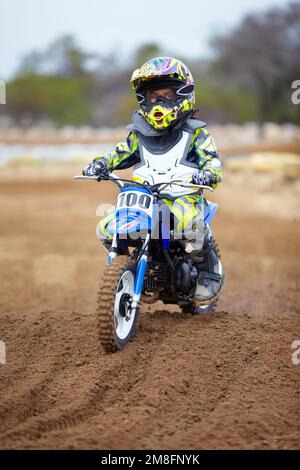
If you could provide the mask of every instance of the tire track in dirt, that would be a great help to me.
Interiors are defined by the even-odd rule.
[[[259,356],[262,338],[269,343],[276,328],[284,324],[281,318],[274,318],[268,314],[265,318],[248,315],[231,315],[224,311],[196,317],[184,316],[177,311],[160,310],[153,308],[142,315],[136,339],[126,350],[116,355],[105,355],[101,354],[93,316],[66,312],[59,315],[47,312],[37,321],[29,317],[27,328],[33,338],[48,335],[47,342],[55,344],[56,349],[54,357],[51,351],[41,359],[38,354],[34,359],[35,367],[41,370],[49,361],[49,353],[54,365],[43,381],[32,386],[26,373],[17,387],[24,390],[15,407],[14,398],[8,399],[1,412],[5,426],[0,437],[1,447],[72,447],[80,446],[114,448],[121,446],[153,448],[200,447],[217,440],[220,445],[215,416],[221,416],[234,393],[241,398],[247,389],[242,379],[248,375],[255,382],[255,377],[249,372]],[[73,366],[77,359],[78,343],[89,338],[88,355],[81,359],[82,365]],[[253,438],[254,443],[263,445],[270,428],[262,425],[262,436]],[[69,397],[69,403],[64,400],[53,402],[53,390],[57,392],[57,386],[63,398]],[[234,427],[234,413],[226,413],[226,421],[231,420]],[[258,379],[265,368],[262,362],[258,371]],[[279,435],[275,444],[280,445],[284,438]],[[212,429],[207,437],[201,428]],[[59,356],[59,352],[68,351],[68,356]],[[23,328],[13,321],[16,330]],[[254,402],[250,400],[250,407],[253,413]],[[63,336],[57,336],[59,330],[64,332]],[[9,416],[5,422],[5,409]],[[232,441],[228,438],[225,448]],[[16,413],[11,417],[12,407]],[[271,319],[275,323],[271,328]],[[51,334],[49,325],[53,326]]]
[[[228,371],[228,377],[223,381],[222,393],[215,393],[214,364],[211,360],[210,346],[206,337],[214,327],[210,322],[211,318],[187,319],[170,335],[162,341],[161,348],[156,350],[150,363],[147,367],[147,375],[143,381],[137,385],[130,395],[125,397],[125,404],[129,421],[133,423],[136,412],[136,403],[133,408],[131,404],[135,397],[142,395],[137,406],[143,409],[147,414],[134,428],[129,430],[128,434],[134,436],[131,445],[132,449],[137,444],[143,448],[146,441],[148,448],[172,447],[171,442],[179,429],[179,434],[184,433],[194,421],[199,421],[211,411],[217,401],[223,397],[226,390],[226,382],[232,380],[240,373],[233,368],[231,362]],[[212,320],[221,323],[219,327],[231,325],[233,329],[232,336],[236,335],[235,321],[226,321],[222,314]],[[191,335],[191,324],[196,323],[197,332]],[[208,385],[209,370],[213,375]],[[202,397],[197,404],[197,395]],[[199,370],[199,377],[194,378]],[[164,316],[171,315],[165,311]],[[207,357],[204,356],[207,349]],[[203,372],[202,381],[200,377]]]
[[[33,326],[28,324],[28,330],[32,331],[33,336],[43,336],[44,323],[55,322],[56,326],[53,336],[48,337],[48,341],[55,343],[57,349],[55,358],[51,358],[55,365],[51,371],[44,380],[28,390],[28,383],[23,384],[25,393],[21,396],[21,400],[18,406],[14,406],[13,417],[11,413],[13,399],[9,399],[0,407],[0,415],[2,419],[0,441],[5,447],[8,442],[17,442],[27,438],[32,441],[37,441],[45,434],[58,430],[62,430],[75,427],[84,422],[91,417],[102,412],[107,402],[111,405],[120,398],[120,394],[124,390],[129,390],[137,380],[138,374],[134,372],[141,369],[141,362],[145,368],[154,350],[159,346],[165,332],[163,327],[158,328],[162,335],[156,333],[156,339],[152,338],[145,356],[137,355],[132,369],[132,356],[116,362],[114,356],[101,355],[101,348],[98,338],[96,326],[96,317],[65,312],[60,318],[59,325],[58,316],[46,311],[46,315],[42,314],[40,320],[34,322],[39,324],[39,333],[35,332]],[[70,344],[64,341],[60,347],[56,333],[56,328],[67,332],[67,324],[72,322],[75,318],[79,319],[78,328],[72,330],[72,334],[76,337],[77,330],[84,330],[91,329],[94,325],[94,332],[92,340],[87,346],[95,353],[91,363],[84,369],[85,381],[89,384],[88,388],[83,387],[82,393],[83,397],[76,395],[76,400],[70,408],[66,407],[61,415],[56,416],[58,407],[51,399],[53,395],[52,390],[58,380],[63,387],[62,375],[71,363],[65,360],[65,354],[57,361],[58,351],[62,349],[69,350],[69,357],[72,356],[72,346],[74,349],[74,341]],[[72,373],[77,377],[78,369],[73,367]],[[153,332],[153,328],[146,328],[146,333]],[[130,370],[130,378],[123,370]],[[42,367],[43,363],[39,361],[38,368]],[[91,325],[87,327],[87,318]],[[96,379],[98,372],[101,379]],[[72,390],[66,390],[72,395]]]

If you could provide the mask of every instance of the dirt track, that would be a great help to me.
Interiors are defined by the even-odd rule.
[[[300,250],[299,183],[282,186],[278,180],[227,175],[216,197],[222,206],[214,224],[214,231],[222,252],[227,278],[217,312],[211,316],[184,316],[175,309],[159,304],[143,309],[135,341],[124,351],[115,355],[104,355],[98,343],[96,321],[94,314],[99,270],[104,266],[104,254],[95,237],[95,209],[98,203],[113,201],[113,195],[108,182],[101,188],[94,183],[73,182],[66,177],[76,169],[69,169],[63,178],[44,177],[38,182],[20,178],[16,183],[4,174],[0,181],[0,339],[6,342],[7,364],[0,366],[0,448],[157,448],[300,448],[300,366],[291,364],[292,341],[300,338],[300,275],[299,258]]]

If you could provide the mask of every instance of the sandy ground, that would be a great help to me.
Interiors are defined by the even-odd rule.
[[[299,182],[282,181],[280,177],[225,173],[224,183],[212,198],[221,204],[213,228],[221,249],[227,278],[217,311],[213,315],[185,316],[176,308],[158,304],[143,307],[135,340],[121,353],[105,356],[98,341],[95,311],[100,271],[105,263],[104,251],[95,238],[96,208],[100,202],[113,202],[116,192],[109,183],[73,182],[70,177],[80,169],[66,165],[64,170],[51,167],[32,177],[32,170],[3,170],[0,179],[0,339],[6,343],[7,363],[0,366],[0,448],[135,448],[160,449],[199,448],[300,448],[300,366],[292,363],[292,342],[300,337],[300,258]]]

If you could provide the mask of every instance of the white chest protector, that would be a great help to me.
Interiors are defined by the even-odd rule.
[[[142,141],[139,138],[140,162],[134,166],[133,176],[139,181],[144,182],[146,181],[150,184],[156,184],[162,182],[166,182],[174,180],[179,180],[190,183],[194,172],[199,166],[195,163],[190,162],[186,159],[193,134],[183,130],[181,138],[169,149],[163,153],[153,152],[146,148]],[[195,194],[198,192],[174,184],[166,187],[160,194],[161,197],[166,197],[172,199],[185,195]]]

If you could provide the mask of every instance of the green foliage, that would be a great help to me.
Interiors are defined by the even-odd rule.
[[[91,113],[85,98],[85,85],[83,80],[78,78],[66,78],[58,76],[49,76],[30,73],[18,77],[9,84],[8,89],[8,103],[11,114],[17,118],[24,115],[33,122],[41,118],[45,117],[49,118],[59,125],[69,124],[78,125],[91,122]]]
[[[203,109],[209,110],[211,114],[215,114],[218,118],[219,121],[227,122],[229,121],[241,123],[247,121],[256,121],[258,114],[258,101],[256,96],[248,91],[238,86],[233,86],[229,87],[225,86],[221,83],[211,80],[211,82],[208,77],[196,85],[196,105],[200,110]]]

